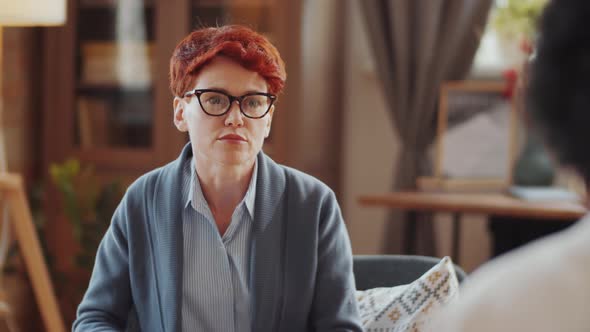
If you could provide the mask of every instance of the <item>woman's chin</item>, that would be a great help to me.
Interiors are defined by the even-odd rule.
[[[218,160],[222,163],[228,165],[232,165],[236,166],[252,162],[255,156],[253,156],[249,153],[245,151],[237,151],[225,151],[219,155]]]

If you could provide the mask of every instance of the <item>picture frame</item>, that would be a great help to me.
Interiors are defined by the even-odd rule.
[[[512,184],[512,173],[517,147],[517,116],[515,100],[509,93],[509,87],[505,81],[447,81],[442,84],[440,89],[436,139],[434,148],[434,177],[418,179],[418,187],[421,189],[494,191],[506,190]]]

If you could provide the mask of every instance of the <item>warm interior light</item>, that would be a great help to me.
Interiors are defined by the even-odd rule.
[[[0,0],[0,26],[41,26],[64,25],[66,17],[66,0]]]

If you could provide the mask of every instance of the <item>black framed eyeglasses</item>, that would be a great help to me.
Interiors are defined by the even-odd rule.
[[[222,91],[213,89],[196,89],[191,91],[186,92],[183,97],[196,96],[203,111],[210,116],[221,116],[227,113],[230,109],[234,101],[238,101],[238,103],[241,113],[248,118],[257,119],[264,117],[270,110],[277,97],[271,93],[253,92],[238,97],[230,95]]]

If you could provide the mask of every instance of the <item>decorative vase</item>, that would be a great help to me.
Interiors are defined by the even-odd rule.
[[[529,130],[524,147],[515,164],[513,175],[513,182],[515,185],[526,186],[551,186],[555,177],[555,166],[540,138],[536,134]]]

